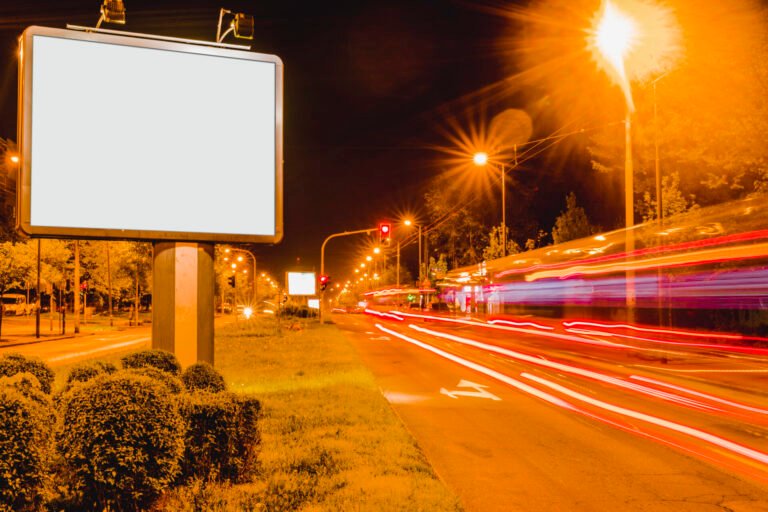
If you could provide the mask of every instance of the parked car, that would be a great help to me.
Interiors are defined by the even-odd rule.
[[[27,315],[33,313],[36,307],[34,304],[27,304],[26,296],[22,294],[8,293],[10,294],[4,294],[2,298],[3,308],[4,315]]]

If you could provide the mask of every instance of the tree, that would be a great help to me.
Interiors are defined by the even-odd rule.
[[[28,243],[24,242],[2,242],[0,245],[0,337],[2,334],[2,321],[4,314],[3,295],[11,288],[20,286],[23,281],[27,279],[33,265],[33,261]]]
[[[597,231],[589,222],[585,211],[582,207],[577,206],[575,192],[570,192],[566,198],[566,210],[561,212],[556,219],[552,232],[553,243],[558,244],[588,236]]]
[[[425,194],[425,204],[432,226],[427,232],[427,236],[430,252],[444,256],[451,269],[466,265],[477,263],[481,260],[482,250],[486,243],[484,234],[486,230],[480,219],[480,215],[472,208],[473,203],[461,200],[445,186],[436,185]]]
[[[502,238],[502,227],[501,225],[492,227],[488,236],[488,244],[483,250],[483,260],[491,260],[501,258],[503,255],[502,247],[503,243]],[[505,226],[506,230],[506,255],[515,254],[521,252],[521,248],[515,241],[510,238],[510,231],[508,226]]]
[[[662,214],[665,219],[678,214],[691,210],[699,207],[695,202],[695,196],[690,195],[686,198],[680,189],[680,180],[679,173],[675,172],[670,175],[662,177]],[[657,212],[657,202],[655,198],[655,192],[652,197],[651,192],[647,191],[643,195],[643,200],[636,205],[636,210],[640,212],[644,222],[656,220]]]
[[[379,276],[380,277],[379,282],[383,285],[395,285],[397,282],[397,269],[396,264],[386,266]],[[405,267],[401,265],[400,267],[399,280],[400,284],[409,283],[413,283],[413,278],[409,270]]]
[[[446,274],[448,269],[448,265],[446,259],[445,254],[441,254],[437,261],[434,257],[430,257],[427,270],[427,278],[433,282],[442,279]]]
[[[544,242],[548,234],[544,231],[540,229],[534,239],[527,239],[525,246],[525,250],[528,251],[533,250],[539,247],[546,245]]]
[[[137,321],[142,291],[151,292],[152,250],[151,244],[144,242],[111,242],[111,262],[113,270],[113,285],[121,300],[133,299],[135,316]]]

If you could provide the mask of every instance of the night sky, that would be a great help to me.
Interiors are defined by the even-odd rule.
[[[103,27],[195,39],[214,39],[219,6],[255,15],[256,25],[253,51],[277,54],[285,63],[285,239],[277,246],[253,246],[262,267],[278,275],[291,268],[319,269],[320,245],[325,237],[334,232],[367,228],[407,211],[419,214],[425,188],[443,173],[436,147],[447,143],[441,128],[449,116],[462,116],[487,86],[500,83],[516,66],[500,48],[500,42],[519,29],[512,21],[488,8],[488,4],[442,0],[414,0],[303,2],[279,0],[211,2],[195,1],[126,1],[127,25]],[[27,25],[62,27],[67,23],[94,26],[99,16],[99,0],[19,1],[0,6],[0,57],[5,71],[0,86],[0,136],[16,140],[16,39]],[[566,191],[589,185],[570,183],[548,159],[529,163],[529,173],[537,176],[529,186],[541,197],[534,203],[543,228],[549,230],[557,213],[563,209]],[[349,273],[355,252],[364,236],[330,243],[326,256],[327,273],[340,278]],[[497,94],[491,103],[485,101],[489,116],[506,108],[526,108],[517,94]],[[559,158],[557,166],[590,167],[583,156],[571,155],[568,163]],[[403,252],[404,262],[415,268],[416,252],[412,246]],[[546,135],[551,129],[534,118],[534,137]],[[498,203],[488,203],[489,210],[498,211]]]

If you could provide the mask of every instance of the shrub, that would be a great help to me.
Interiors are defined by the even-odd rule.
[[[48,495],[50,481],[49,472],[53,454],[52,436],[54,417],[50,412],[49,398],[40,391],[28,386],[27,391],[35,395],[35,399],[28,398],[14,385],[0,387],[0,466],[0,510],[6,511],[30,509],[39,509]]]
[[[224,391],[226,387],[223,376],[209,364],[204,362],[198,362],[188,367],[182,374],[181,378],[185,388],[189,391],[193,391],[197,390],[204,391],[208,391],[214,393]]]
[[[280,316],[287,317],[309,318],[313,318],[317,316],[317,310],[306,307],[308,306],[286,305],[280,309]]]
[[[74,388],[64,395],[58,437],[59,449],[73,479],[76,493],[81,499],[80,508],[125,510],[146,509],[153,500],[172,483],[179,471],[179,463],[183,450],[184,423],[176,407],[174,399],[166,387],[156,380],[124,371],[110,375],[103,375]]]
[[[26,397],[42,405],[49,405],[49,399],[42,391],[39,381],[34,375],[28,372],[18,373],[9,377],[6,376],[0,377],[0,387],[11,387]]]
[[[180,394],[183,389],[183,385],[180,379],[169,373],[153,367],[145,367],[141,368],[134,368],[126,370],[126,372],[134,375],[145,376],[162,383],[167,388],[169,392],[175,395]]]
[[[260,402],[254,398],[229,392],[212,393],[202,392],[184,396],[180,408],[187,425],[185,437],[185,451],[182,467],[182,477],[186,479],[197,478],[205,480],[240,482],[247,480],[254,473],[261,441],[258,423],[260,411]]]
[[[41,391],[50,395],[55,375],[48,365],[38,358],[29,358],[17,353],[11,353],[0,357],[0,375],[7,376],[12,376],[21,373],[30,373],[34,375],[39,382]]]
[[[154,349],[134,353],[126,356],[121,359],[123,368],[139,368],[152,367],[169,373],[178,376],[181,372],[181,367],[176,357],[173,353],[162,350]]]
[[[114,364],[100,361],[95,361],[97,362],[83,363],[75,366],[71,369],[67,379],[67,389],[77,382],[86,382],[102,374],[111,374],[116,372],[117,368]]]

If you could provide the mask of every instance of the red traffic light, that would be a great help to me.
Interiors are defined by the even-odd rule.
[[[323,291],[325,290],[330,281],[330,277],[327,275],[321,275],[319,278],[320,286],[320,290]]]
[[[391,232],[392,228],[390,223],[380,223],[379,226],[379,232],[381,240],[384,241],[389,240],[391,236]]]

